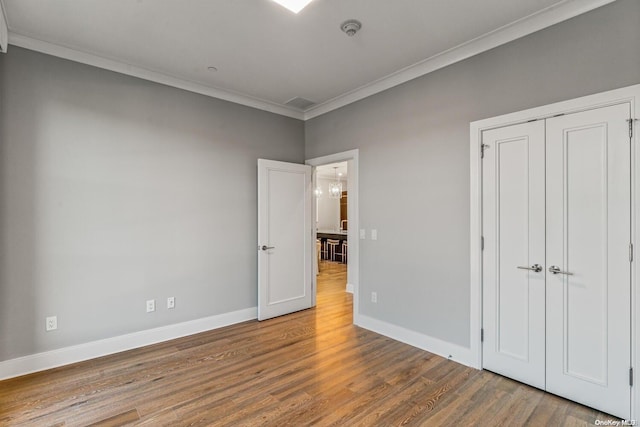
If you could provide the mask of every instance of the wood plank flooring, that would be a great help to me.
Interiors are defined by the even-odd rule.
[[[595,420],[610,420],[609,416],[486,371],[477,371],[352,325],[352,297],[345,292],[346,268],[341,264],[322,262],[316,308],[262,322],[252,321],[160,344],[0,382],[0,426],[114,426],[129,425],[152,426],[299,426],[486,425],[594,425]]]

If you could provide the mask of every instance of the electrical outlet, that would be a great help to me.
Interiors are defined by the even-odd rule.
[[[146,311],[147,313],[156,311],[155,310],[155,300],[154,299],[150,300],[147,300],[146,303]]]
[[[175,297],[168,297],[167,300],[167,307],[168,309],[172,309],[175,308]]]
[[[371,292],[371,302],[373,303],[377,303],[377,292]]]
[[[49,316],[51,317],[46,317],[46,331],[52,331],[57,329],[57,316]]]

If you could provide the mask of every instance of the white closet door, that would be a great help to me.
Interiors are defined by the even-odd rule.
[[[547,370],[546,387],[548,391],[611,414],[628,419],[630,415],[630,264],[629,254],[630,234],[630,146],[627,120],[630,116],[630,105],[624,104],[548,119],[546,132],[547,198]],[[556,274],[549,273],[554,266],[561,272]]]
[[[484,331],[483,360],[484,368],[507,376],[540,388],[545,388],[545,272],[544,268],[545,250],[545,133],[544,121],[538,121],[488,131],[483,134],[483,142],[486,146],[483,164],[483,233],[485,241],[483,256],[483,327]]]

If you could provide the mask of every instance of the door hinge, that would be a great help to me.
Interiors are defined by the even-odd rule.
[[[484,238],[485,237],[481,236],[481,250],[484,250]]]
[[[639,120],[637,119],[629,118],[631,119],[627,119],[629,126],[629,137],[632,138],[633,136],[634,121],[635,122]]]
[[[484,342],[484,330],[482,327],[481,332],[481,342]]]
[[[634,252],[634,248],[632,243],[630,243],[629,248],[629,261],[632,262],[633,262]]]
[[[630,367],[629,372],[629,385],[632,386],[633,386],[633,369],[634,368]]]
[[[486,149],[490,148],[490,146],[486,144],[481,144],[481,158],[484,158],[485,152]]]

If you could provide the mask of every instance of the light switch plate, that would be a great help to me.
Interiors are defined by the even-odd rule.
[[[366,239],[366,230],[364,229],[360,229],[359,232],[360,239]]]
[[[371,232],[371,240],[377,240],[378,236],[377,234],[377,230],[376,229],[372,229]]]

